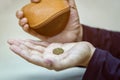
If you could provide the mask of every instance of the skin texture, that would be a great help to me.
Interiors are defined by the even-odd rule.
[[[62,70],[73,67],[78,66],[85,66],[85,68],[88,64],[95,50],[95,49],[90,43],[86,42],[69,43],[50,43],[41,41],[29,40],[9,40],[8,42],[10,45],[10,49],[18,55],[20,56],[29,62],[39,66],[46,67],[44,68],[55,70],[57,71]],[[58,47],[64,49],[64,53],[60,55],[57,55],[53,54],[53,49],[58,48]]]
[[[75,2],[74,0],[64,0],[69,3],[70,7],[70,17],[68,22],[64,30],[60,33],[52,37],[49,37],[43,36],[37,33],[33,30],[30,28],[28,23],[27,18],[24,17],[24,13],[21,11],[20,10],[16,12],[16,15],[19,20],[19,24],[22,28],[23,30],[32,35],[40,39],[41,40],[43,40],[49,42],[59,42],[64,43],[68,42],[66,43],[70,42],[81,41],[82,39],[82,27],[79,20],[78,12],[76,7]],[[31,0],[31,2],[39,2],[39,0]]]

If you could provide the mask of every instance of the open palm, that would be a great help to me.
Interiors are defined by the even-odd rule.
[[[87,66],[88,63],[91,57],[91,48],[87,45],[91,45],[90,44],[86,42],[70,43],[64,43],[66,44],[58,43],[53,43],[43,42],[31,40],[10,40],[8,41],[10,45],[10,49],[18,55],[30,62],[37,65],[44,67],[48,69],[61,70],[72,67],[79,66]],[[64,49],[64,53],[60,55],[53,54],[53,49],[55,49],[56,48],[62,48]]]

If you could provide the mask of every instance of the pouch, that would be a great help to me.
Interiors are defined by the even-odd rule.
[[[38,3],[30,3],[26,5],[22,8],[22,10],[24,13],[24,18],[25,16],[28,20],[28,24],[30,25],[30,29],[31,28],[37,32],[38,33],[45,36],[53,36],[58,34],[62,31],[63,31],[69,19],[70,11],[69,5],[67,1],[68,0],[40,0],[40,2]]]

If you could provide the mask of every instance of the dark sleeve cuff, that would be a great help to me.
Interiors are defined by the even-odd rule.
[[[89,26],[85,25],[81,25],[83,26],[83,41],[87,41],[92,43],[95,41],[97,41],[98,33],[99,30],[97,28],[93,28]],[[97,44],[97,42],[93,43],[95,44]]]
[[[87,41],[93,44],[94,46],[103,50],[109,51],[113,56],[119,58],[120,60],[120,32],[115,32],[102,29],[90,27],[91,26],[82,25],[83,27],[83,41]]]
[[[109,51],[111,44],[111,36],[110,31],[109,31],[102,29],[91,27],[86,25],[82,25],[83,27],[83,41],[87,41],[91,43],[96,47],[101,49]]]
[[[108,52],[97,48],[95,51],[93,56],[92,59],[91,59],[86,71],[84,75],[83,80],[120,80],[120,60],[114,57]]]

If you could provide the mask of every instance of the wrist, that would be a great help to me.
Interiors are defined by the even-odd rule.
[[[94,53],[96,48],[91,44],[89,44],[90,50],[90,55],[86,64],[86,68],[90,62],[91,59]]]
[[[85,42],[83,43],[87,46],[83,49],[85,49],[84,52],[83,56],[84,55],[83,61],[82,59],[82,63],[81,60],[79,64],[78,62],[78,66],[82,66],[87,67],[94,53],[96,48],[90,43],[89,42]]]
[[[91,60],[96,48],[90,43],[88,41],[89,53],[88,54],[89,56],[86,61],[85,65],[83,66],[87,67],[90,62],[90,60]]]

